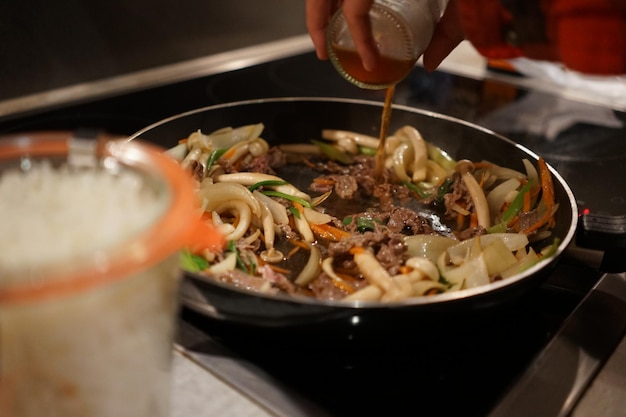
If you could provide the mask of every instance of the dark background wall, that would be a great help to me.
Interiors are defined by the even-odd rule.
[[[306,33],[304,18],[304,0],[43,0],[0,0],[0,101],[66,86],[156,67]]]

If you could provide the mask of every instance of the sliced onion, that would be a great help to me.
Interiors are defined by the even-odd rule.
[[[379,148],[378,147],[379,139],[375,137],[362,134],[355,132],[343,130],[325,129],[321,133],[322,138],[329,140],[337,141],[348,138],[353,140],[359,145],[375,149]]]
[[[315,207],[319,205],[325,201],[332,193],[332,190],[330,190],[319,196],[311,198],[311,204],[314,208]]]
[[[435,235],[415,235],[411,236],[408,236],[403,239],[407,247],[407,253],[412,257],[419,257],[428,259],[432,262],[436,262],[442,252],[443,252],[448,248],[459,243],[457,240],[447,237]]]
[[[448,172],[445,169],[435,162],[431,160],[427,160],[426,163],[427,173],[426,180],[431,183],[435,184],[440,182],[440,181],[448,176]]]
[[[187,144],[185,143],[179,143],[179,144],[165,151],[166,154],[177,161],[180,162],[184,159],[188,152]]]
[[[471,288],[482,285],[488,284],[490,281],[486,265],[482,256],[478,256],[458,266],[451,266],[447,264],[447,254],[443,252],[438,261],[438,267],[443,277],[451,284],[462,284],[464,288]]]
[[[411,257],[406,261],[406,265],[421,273],[422,277],[426,276],[430,280],[435,281],[439,281],[439,272],[436,265],[431,261],[425,258],[419,257]]]
[[[495,216],[496,214],[501,212],[502,207],[505,203],[507,198],[511,192],[517,190],[521,184],[519,180],[515,178],[511,178],[503,182],[497,186],[492,189],[487,195],[487,200],[490,212]]]
[[[412,153],[409,144],[403,143],[398,146],[394,151],[391,158],[394,172],[398,180],[403,182],[410,181],[410,178],[407,173],[407,168],[409,164],[409,160]]]
[[[250,186],[262,182],[267,181],[288,182],[277,176],[268,174],[251,172],[236,172],[234,173],[224,174],[217,176],[215,180],[220,183],[237,183],[246,186]],[[301,198],[307,201],[311,201],[311,197],[308,194],[301,191],[298,188],[291,184],[287,183],[288,184],[268,187],[270,188],[289,195]]]
[[[539,176],[536,168],[528,159],[524,158],[522,161],[526,171],[527,176],[529,180],[529,181],[533,181],[534,184],[539,184]]]
[[[375,285],[367,285],[367,286],[352,293],[343,298],[343,301],[379,301],[383,293],[381,289]]]
[[[494,240],[501,239],[510,251],[514,252],[526,247],[529,243],[528,238],[524,233],[492,233],[465,240],[449,247],[446,250],[450,258],[455,258],[464,257],[471,246],[475,244],[476,241],[479,241],[482,248],[489,244]]]
[[[295,226],[303,241],[308,243],[312,243],[315,239],[315,238],[310,226],[303,213],[300,213],[300,216],[294,216],[294,222]]]
[[[200,196],[204,201],[204,206],[206,211],[214,211],[217,206],[234,201],[242,201],[250,207],[255,216],[260,216],[260,211],[259,202],[254,198],[252,193],[243,185],[234,183],[226,183],[204,184],[203,182],[203,186],[198,192]]]
[[[210,272],[217,275],[225,273],[234,270],[236,266],[236,254],[233,252],[229,252],[222,261],[212,265],[209,269]]]
[[[307,221],[311,224],[319,225],[328,223],[332,221],[333,217],[325,213],[306,207],[304,207],[304,215]]]
[[[411,297],[413,294],[413,287],[412,283],[409,278],[405,275],[397,275],[392,278],[395,284],[394,286],[381,297],[381,301],[388,302],[399,301]]]
[[[517,260],[512,252],[507,247],[503,240],[499,239],[495,239],[484,247],[482,254],[488,274],[491,277],[498,275],[518,262]]]
[[[413,288],[413,292],[414,296],[421,296],[434,289],[440,290],[444,290],[446,289],[444,285],[438,282],[429,280],[421,280],[415,282],[412,284]]]
[[[427,174],[427,170],[426,163],[428,159],[428,152],[426,143],[417,129],[411,126],[405,126],[396,131],[395,135],[405,139],[411,146],[413,156],[410,165],[409,164],[413,182],[425,181]]]
[[[370,284],[376,285],[381,288],[385,292],[389,292],[394,290],[397,285],[388,272],[380,263],[376,258],[372,252],[367,249],[362,252],[354,255],[354,260],[358,267],[361,273]]]
[[[304,243],[308,246],[310,251],[310,255],[306,264],[295,279],[295,282],[297,285],[304,286],[308,284],[318,277],[321,271],[321,253],[318,247],[307,242]]]
[[[505,179],[516,178],[520,180],[526,179],[528,177],[523,173],[518,171],[510,168],[504,167],[494,164],[490,164],[488,169],[491,173],[495,175],[500,179]]]
[[[490,227],[491,222],[489,208],[484,192],[476,180],[470,172],[465,172],[462,176],[463,181],[467,188],[470,194],[474,207],[478,222],[478,224],[486,229]]]
[[[501,277],[504,279],[508,278],[522,272],[535,264],[539,261],[539,258],[535,251],[531,248],[529,248],[528,253],[522,257],[513,265],[500,273]]]
[[[271,213],[275,223],[279,225],[285,225],[289,223],[288,215],[286,207],[278,202],[267,196],[257,190],[253,192],[254,197],[258,199],[262,203],[266,206]]]
[[[232,129],[221,129],[210,134],[208,137],[211,141],[215,149],[226,149],[230,148],[236,144],[243,141],[258,138],[263,130],[265,126],[261,123],[257,124],[247,125]]]
[[[226,202],[215,208],[214,211],[221,214],[226,211],[235,213],[238,218],[238,221],[233,231],[225,236],[225,240],[238,240],[244,236],[253,220],[252,212],[249,206],[242,201],[236,200]]]

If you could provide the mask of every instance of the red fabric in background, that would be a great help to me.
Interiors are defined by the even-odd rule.
[[[482,55],[491,59],[503,59],[524,56],[535,59],[559,61],[570,69],[590,74],[600,74],[605,75],[626,73],[626,0],[517,0],[520,1],[540,1],[546,20],[546,32],[548,40],[546,44],[522,44],[515,46],[508,44],[504,37],[506,27],[510,24],[512,16],[501,4],[498,0],[459,0],[459,7],[466,37]]]

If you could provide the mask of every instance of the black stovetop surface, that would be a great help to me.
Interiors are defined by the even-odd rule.
[[[415,344],[402,342],[402,338],[384,341],[368,346],[357,344],[340,347],[291,345],[260,338],[252,344],[250,338],[235,334],[225,337],[223,326],[183,309],[183,319],[191,321],[218,339],[234,353],[254,362],[283,384],[288,386],[333,415],[450,415],[481,416],[489,410],[546,343],[602,274],[593,267],[561,262],[542,287],[520,303],[502,312],[489,324],[453,338]],[[346,97],[383,101],[385,92],[360,90],[340,78],[329,63],[318,61],[311,52],[235,71],[182,82],[95,101],[75,104],[34,114],[0,120],[0,134],[24,131],[97,127],[115,134],[128,135],[160,119],[192,109],[225,102],[271,97]],[[499,132],[538,153],[557,169],[573,190],[581,210],[617,215],[626,214],[626,174],[626,128],[611,128],[574,121],[550,139],[536,129],[504,129]],[[493,119],[493,115],[533,95],[535,99],[564,102],[547,93],[526,91],[497,81],[471,79],[439,71],[431,73],[418,66],[397,88],[395,102],[434,111],[478,123]],[[566,107],[584,111],[585,105],[566,101]],[[626,113],[613,112],[614,118],[626,125]]]

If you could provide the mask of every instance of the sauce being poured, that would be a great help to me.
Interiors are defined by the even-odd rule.
[[[337,70],[344,78],[360,88],[378,90],[387,89],[381,122],[379,142],[376,158],[375,178],[380,181],[383,177],[385,157],[384,151],[390,117],[395,85],[408,75],[419,57],[430,43],[435,27],[441,16],[448,0],[427,1],[415,0],[372,0],[369,14],[370,28],[374,43],[380,54],[377,66],[371,71],[366,70],[359,55],[341,7],[334,14],[328,26],[326,44],[330,59]]]
[[[337,68],[344,77],[358,86],[371,89],[387,88],[381,120],[379,139],[379,144],[376,154],[375,163],[375,177],[379,182],[383,179],[385,156],[385,145],[391,117],[391,111],[395,85],[407,76],[414,66],[416,59],[404,59],[382,54],[376,67],[370,71],[365,68],[359,55],[355,49],[341,47],[332,42],[332,54]]]
[[[393,97],[395,89],[395,85],[389,86],[386,91],[386,95],[381,120],[381,124],[379,136],[379,145],[376,153],[375,166],[375,178],[380,181],[383,177],[385,161],[385,149],[387,134],[390,122]]]
[[[366,70],[363,65],[361,59],[356,50],[343,48],[333,45],[333,51],[337,60],[341,66],[346,75],[361,83],[376,86],[383,86],[394,85],[405,77],[413,68],[415,61],[414,59],[401,59],[384,55],[380,56],[379,62],[375,69],[371,71]]]

